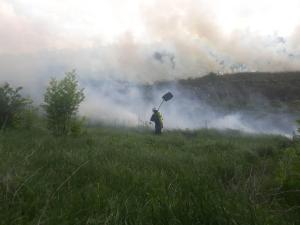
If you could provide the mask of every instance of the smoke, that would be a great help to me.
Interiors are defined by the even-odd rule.
[[[291,136],[295,127],[294,122],[296,118],[291,114],[283,112],[276,112],[272,113],[261,110],[248,111],[244,110],[232,111],[227,111],[221,108],[217,108],[210,105],[206,102],[197,98],[188,90],[181,88],[176,82],[164,83],[166,84],[143,85],[113,80],[103,80],[84,84],[88,98],[82,105],[80,110],[80,114],[86,116],[93,122],[103,122],[108,124],[117,126],[144,127],[152,127],[149,123],[153,107],[157,107],[161,103],[163,94],[171,90],[175,97],[168,102],[164,102],[160,110],[163,116],[164,122],[164,127],[166,130],[179,129],[194,129],[205,128],[228,129],[239,130],[250,133],[260,133],[279,134],[287,136]]]
[[[47,30],[41,26],[37,26],[26,18],[17,15],[12,5],[4,2],[0,1],[0,27],[1,31],[0,40],[0,54],[9,53],[10,51],[13,55],[15,53],[19,54],[22,53],[35,51],[42,46],[47,46]]]
[[[148,8],[145,14],[145,18],[150,35],[164,46],[172,46],[174,50],[175,59],[180,63],[175,73],[183,74],[191,76],[206,73],[210,71],[216,72],[220,71],[225,72],[229,72],[235,66],[242,65],[245,70],[252,71],[275,71],[298,70],[300,67],[299,58],[291,58],[292,54],[299,55],[299,50],[289,46],[290,42],[279,35],[274,34],[265,36],[256,33],[249,30],[234,30],[228,34],[222,32],[222,24],[217,24],[214,12],[202,2],[188,1],[160,1],[152,8]],[[299,43],[299,39],[294,38],[298,36],[296,31],[292,38],[291,43]],[[167,7],[169,12],[164,12]]]
[[[26,4],[21,0],[8,1],[0,0],[0,54],[1,58],[10,57],[12,62],[1,66],[1,80],[11,77],[11,72],[16,76],[22,76],[26,79],[32,77],[54,75],[47,68],[54,68],[55,72],[63,73],[65,68],[75,68],[88,79],[96,77],[100,79],[113,77],[117,79],[130,80],[136,82],[150,82],[202,76],[210,72],[265,71],[287,71],[300,70],[299,27],[299,17],[292,17],[293,12],[300,8],[300,4],[292,0],[285,1],[285,4],[277,3],[272,5],[269,0],[264,0],[259,4],[255,2],[242,7],[233,0],[225,4],[218,0],[209,1],[181,0],[146,1],[132,0],[125,4],[117,0],[105,4],[90,0],[85,4],[81,0],[60,2],[43,1],[43,3],[33,0],[31,4]],[[17,62],[22,60],[20,67],[26,66],[26,77],[15,70],[14,58]],[[262,21],[257,23],[256,18],[271,16],[273,22],[261,27]],[[230,25],[230,16],[237,21],[244,22],[245,28],[237,22]],[[106,9],[111,11],[112,16],[105,21],[107,13]],[[269,30],[269,26],[275,29],[266,34],[261,29]],[[283,14],[285,8],[291,10],[289,14]],[[69,8],[70,16],[64,15]],[[106,40],[109,32],[112,38]],[[37,71],[35,67],[40,67],[42,71]],[[289,32],[285,31],[286,27],[290,27]],[[245,11],[247,15],[239,15]],[[282,15],[281,21],[276,19]],[[125,27],[118,27],[119,23]],[[35,6],[34,10],[29,7]],[[100,6],[104,8],[102,12]]]
[[[39,104],[42,100],[42,94],[50,77],[61,77],[64,72],[76,68],[80,81],[85,88],[87,97],[81,109],[81,113],[93,119],[135,126],[148,120],[153,106],[158,105],[162,94],[168,90],[172,90],[176,97],[171,103],[164,106],[165,122],[167,128],[191,128],[208,127],[240,129],[250,132],[259,132],[286,133],[288,129],[282,124],[272,125],[271,119],[265,118],[256,122],[255,116],[250,116],[241,111],[230,114],[219,112],[207,104],[194,99],[189,95],[184,95],[175,85],[145,93],[144,87],[157,81],[170,81],[206,75],[210,72],[225,73],[245,71],[266,71],[271,72],[300,70],[300,39],[298,10],[300,6],[298,1],[290,0],[283,4],[267,0],[245,4],[242,8],[240,1],[202,0],[152,0],[147,1],[137,0],[123,1],[117,0],[106,2],[91,0],[84,1],[78,0],[70,1],[0,0],[0,81],[23,86]],[[270,17],[265,26],[260,26],[268,16]],[[284,9],[289,9],[289,13],[283,14]],[[290,118],[287,124],[293,124]]]

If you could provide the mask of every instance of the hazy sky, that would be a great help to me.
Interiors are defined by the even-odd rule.
[[[58,48],[86,46],[93,44],[97,39],[106,42],[112,42],[125,32],[131,32],[135,38],[142,42],[146,39],[151,39],[147,25],[147,17],[156,16],[163,18],[171,15],[180,17],[190,12],[189,6],[198,7],[200,13],[206,14],[208,20],[217,25],[220,32],[228,35],[237,30],[242,30],[254,33],[258,35],[270,35],[277,34],[284,37],[288,37],[292,35],[300,24],[300,1],[298,0],[221,0],[162,0],[158,1],[152,0],[0,0],[1,36],[10,36],[5,38],[1,37],[0,48],[1,52],[14,50],[15,51],[29,51],[55,47]],[[28,45],[28,39],[33,39],[35,42]],[[204,15],[199,15],[200,19]]]
[[[294,0],[185,0],[0,0],[0,62],[0,76],[5,79],[13,73],[17,75],[16,68],[10,69],[10,64],[15,60],[20,62],[20,70],[27,69],[32,75],[37,69],[45,74],[50,66],[56,72],[54,61],[62,70],[70,68],[76,68],[80,71],[95,76],[111,75],[125,78],[151,81],[163,78],[169,79],[190,76],[199,76],[211,71],[217,71],[226,72],[240,64],[243,70],[277,71],[284,70],[300,70],[300,44],[300,0]],[[3,59],[9,55],[9,60],[4,63]]]

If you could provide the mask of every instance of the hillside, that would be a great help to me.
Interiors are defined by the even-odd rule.
[[[300,72],[265,73],[253,72],[255,73],[247,73],[227,74],[221,75],[211,74],[200,78],[183,80],[178,81],[178,88],[186,91],[191,95],[205,101],[210,105],[219,106],[236,109],[237,108],[255,108],[266,107],[277,108],[288,107],[288,110],[293,111],[299,111],[300,95]]]
[[[204,102],[211,106],[231,110],[263,110],[283,110],[295,113],[300,112],[300,72],[262,73],[255,72],[251,73],[240,73],[219,75],[212,73],[202,77],[177,80],[173,81],[164,81],[151,84],[143,85],[122,80],[89,80],[86,84],[98,92],[102,93],[103,97],[111,97],[118,96],[119,100],[124,98],[123,102],[129,101],[132,97],[132,89],[139,94],[134,97],[143,99],[150,102],[154,97],[157,98],[156,94],[162,90],[171,90],[176,93],[176,97],[193,99],[194,100]]]
[[[19,131],[10,131],[0,135],[0,224],[6,225],[25,224],[41,224],[45,225],[60,224],[151,224],[155,225],[178,224],[192,225],[197,224],[252,224],[263,225],[267,224],[290,225],[300,223],[299,167],[300,163],[300,145],[280,136],[248,135],[232,131],[222,132],[211,130],[166,132],[161,136],[155,136],[147,130],[110,129],[110,128],[89,128],[86,135],[78,138],[66,137],[56,139],[43,130]]]

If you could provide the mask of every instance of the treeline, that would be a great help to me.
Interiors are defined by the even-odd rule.
[[[44,103],[39,108],[43,110],[44,114],[38,114],[37,107],[33,107],[33,102],[30,98],[22,96],[21,91],[23,87],[13,87],[7,83],[0,85],[0,128],[2,132],[8,129],[18,129],[22,128],[28,129],[32,128],[34,121],[38,118],[46,122],[46,126],[52,134],[56,136],[67,135],[80,135],[83,131],[83,127],[84,119],[77,116],[80,103],[85,99],[84,89],[80,89],[76,76],[75,70],[65,73],[65,77],[61,80],[53,78],[50,81],[44,95]]]
[[[183,80],[178,81],[178,87],[184,90],[188,90],[195,96],[201,100],[207,102],[211,105],[216,106],[221,106],[227,109],[259,109],[266,106],[267,103],[272,110],[281,109],[285,107],[289,112],[300,113],[300,72],[284,72],[270,73],[250,72],[248,73],[242,73],[218,75],[214,73],[210,73],[209,75],[203,77]]]

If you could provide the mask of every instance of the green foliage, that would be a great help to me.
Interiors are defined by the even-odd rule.
[[[39,108],[29,105],[20,113],[14,123],[14,127],[21,129],[25,129],[27,130],[32,129],[35,127],[41,127],[39,128],[45,127],[44,120],[42,117],[40,111],[39,113]]]
[[[212,130],[167,132],[157,137],[146,131],[142,132],[128,129],[90,128],[87,134],[77,138],[67,137],[54,138],[39,130],[33,130],[29,132],[11,131],[0,138],[0,224],[42,224],[46,225],[59,224],[105,224],[109,225],[138,224],[154,225],[181,224],[191,225],[196,224],[234,225],[239,224],[272,225],[291,225],[300,224],[299,197],[299,154],[300,146],[293,146],[289,139],[277,136],[253,136],[230,132],[220,132]]]
[[[300,119],[296,121],[298,125],[300,126]],[[300,128],[299,126],[298,130],[299,134],[300,132]]]
[[[74,137],[78,137],[85,133],[87,131],[84,129],[86,122],[86,118],[84,117],[82,118],[74,118],[71,122],[71,126],[70,131],[72,136]]]
[[[46,92],[44,96],[44,100],[45,104],[43,106],[47,114],[47,118],[48,128],[52,131],[54,135],[67,135],[71,133],[72,124],[76,120],[76,116],[80,103],[84,100],[84,96],[83,89],[79,89],[78,81],[76,79],[76,73],[74,70],[70,72],[67,72],[64,78],[59,81],[53,78],[50,82]]]
[[[24,113],[24,112],[31,102],[29,99],[23,97],[20,93],[22,89],[22,87],[12,88],[8,83],[4,83],[6,84],[0,86],[0,129],[4,129],[7,127],[15,127],[19,120],[22,113]]]

